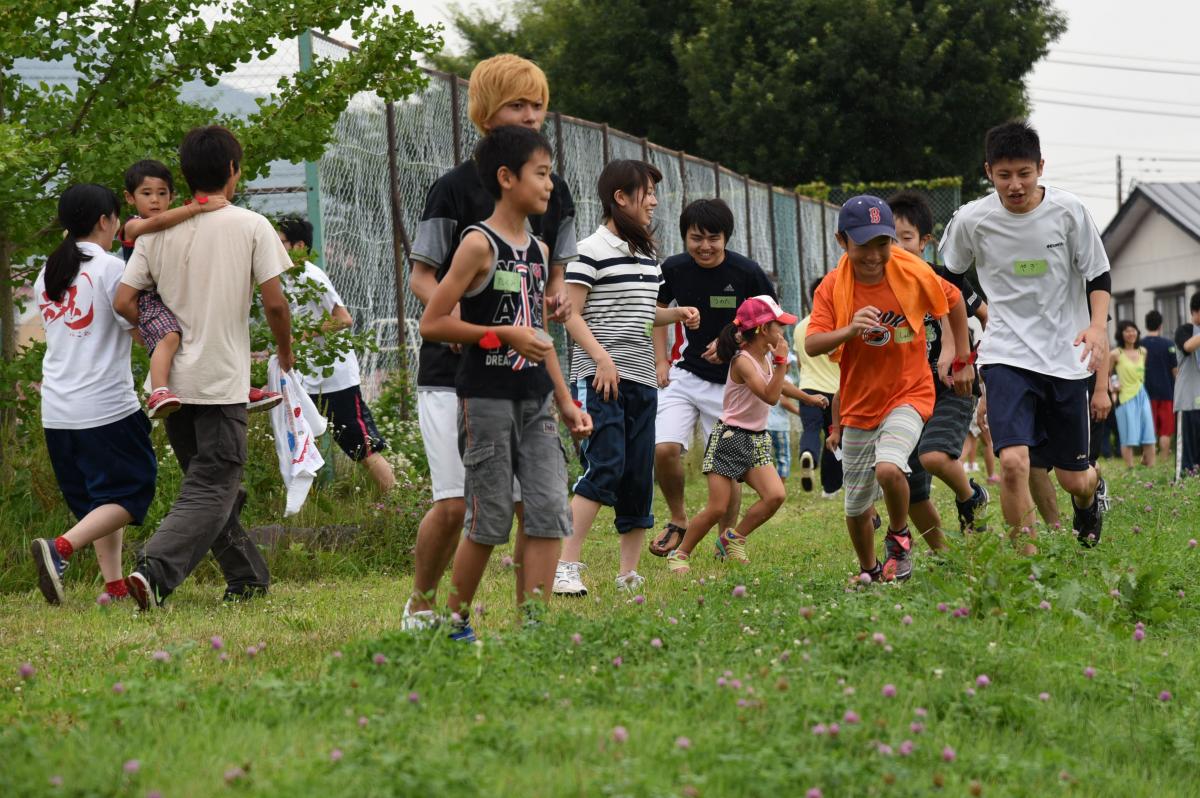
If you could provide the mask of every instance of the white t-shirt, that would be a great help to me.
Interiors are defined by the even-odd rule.
[[[181,325],[182,339],[171,368],[169,387],[185,404],[206,405],[245,404],[250,385],[249,313],[254,287],[283,274],[292,264],[270,221],[257,213],[232,205],[212,212],[199,214],[163,231],[139,236],[121,282],[143,291],[154,286]]]
[[[359,385],[360,381],[359,363],[355,352],[351,350],[331,366],[333,372],[327,377],[320,373],[299,375],[304,390],[310,394],[325,394]],[[321,293],[319,301],[313,301],[301,306],[293,304],[292,311],[294,316],[307,316],[320,320],[339,306],[346,306],[327,275],[312,262],[306,262],[299,282],[311,281],[319,286]],[[314,341],[319,346],[324,346],[324,338],[319,338]]]
[[[48,347],[43,361],[42,402],[42,425],[51,429],[89,429],[117,421],[139,410],[139,401],[134,390],[130,359],[131,347],[130,325],[114,311],[112,304],[126,264],[95,244],[86,241],[77,247],[92,257],[81,265],[78,275],[59,301],[54,303],[45,293],[45,269],[36,278],[34,289]]]
[[[1082,347],[1073,346],[1074,338],[1091,324],[1085,284],[1109,270],[1109,263],[1097,226],[1082,202],[1072,194],[1046,185],[1043,200],[1031,213],[1015,214],[1004,208],[996,192],[960,207],[948,226],[940,244],[940,256],[950,271],[963,274],[974,264],[988,303],[988,321],[979,351],[979,364],[1005,364],[1060,378],[1081,379],[1089,375],[1086,362],[1080,362]]]

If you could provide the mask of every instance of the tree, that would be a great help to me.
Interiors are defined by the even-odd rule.
[[[549,76],[555,108],[715,160],[756,177],[783,185],[815,180],[842,182],[980,175],[982,135],[988,127],[1028,112],[1023,79],[1067,26],[1051,0],[979,0],[967,4],[909,0],[529,0],[513,7],[509,17],[475,18],[456,13],[453,24],[468,43],[467,54],[441,63],[462,69],[493,53],[508,49],[538,60]]]
[[[503,52],[512,52],[537,62],[547,74],[551,89],[551,108],[566,114],[600,122],[638,136],[646,136],[669,147],[688,150],[695,146],[697,130],[688,113],[688,96],[680,87],[674,40],[698,31],[696,9],[707,4],[696,0],[528,0],[490,14],[451,8],[452,25],[467,44],[463,55],[440,54],[432,59],[436,67],[467,77],[478,60]]]
[[[387,12],[385,0],[254,0],[127,0],[99,3],[88,0],[24,0],[0,13],[0,354],[6,394],[11,391],[8,375],[29,372],[15,366],[14,288],[28,282],[38,265],[32,256],[49,249],[58,238],[54,224],[56,197],[66,183],[90,181],[118,187],[123,169],[135,160],[154,156],[172,165],[182,134],[195,125],[221,122],[235,131],[245,147],[244,177],[253,179],[273,160],[316,160],[331,137],[334,124],[354,94],[370,88],[386,99],[402,99],[425,83],[415,57],[441,48],[436,30],[419,25],[410,12]],[[271,56],[280,41],[295,38],[308,29],[331,30],[349,22],[360,49],[339,60],[315,58],[312,69],[283,78],[249,118],[221,118],[211,107],[180,101],[180,87],[196,79],[212,85],[236,66]],[[19,79],[15,69],[17,59],[68,63],[79,79],[54,85],[32,85]]]

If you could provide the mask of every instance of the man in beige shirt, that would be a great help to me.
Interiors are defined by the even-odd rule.
[[[182,341],[171,368],[169,388],[183,401],[181,409],[164,419],[168,438],[185,474],[179,495],[167,516],[139,553],[137,569],[125,581],[143,611],[163,602],[211,550],[228,582],[225,597],[228,601],[265,592],[270,582],[267,564],[240,524],[239,514],[246,495],[240,484],[246,458],[247,413],[244,401],[250,386],[249,312],[254,285],[258,285],[265,314],[276,343],[281,369],[292,368],[290,313],[279,277],[292,263],[267,218],[233,205],[192,218],[166,230],[140,236],[126,267],[114,306],[127,320],[136,325],[138,291],[155,288],[179,321]],[[197,203],[205,203],[209,195],[222,195],[231,201],[240,177],[241,146],[233,134],[218,125],[190,130],[180,146],[181,168]]]

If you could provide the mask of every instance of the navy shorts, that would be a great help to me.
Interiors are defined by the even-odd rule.
[[[102,426],[85,429],[44,429],[49,458],[61,491],[71,512],[80,520],[97,507],[109,504],[121,505],[132,517],[132,525],[141,525],[155,494],[157,467],[156,455],[150,439],[151,424],[142,410],[138,409],[124,418]]]
[[[982,368],[987,394],[988,423],[992,434],[994,451],[998,454],[1010,446],[1029,446],[1032,467],[1054,467],[1069,471],[1083,471],[1089,469],[1090,435],[1090,395],[1088,379],[1072,380],[1050,376],[1002,364],[989,364]]]
[[[387,443],[380,435],[368,406],[363,399],[358,385],[324,394],[309,394],[312,401],[328,420],[334,439],[345,454],[353,460],[360,461],[373,454],[387,450]]]
[[[574,382],[572,393],[592,419],[594,432],[580,445],[580,458],[584,472],[572,488],[575,493],[602,505],[615,507],[615,528],[619,534],[654,527],[653,503],[654,477],[655,428],[658,403],[658,389],[626,380],[619,380],[617,399],[603,401],[592,386],[593,377],[583,377]]]

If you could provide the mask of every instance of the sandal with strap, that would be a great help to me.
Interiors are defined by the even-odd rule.
[[[684,528],[672,523],[667,523],[660,537],[650,542],[649,549],[652,554],[659,557],[664,557],[681,544],[686,532]]]

